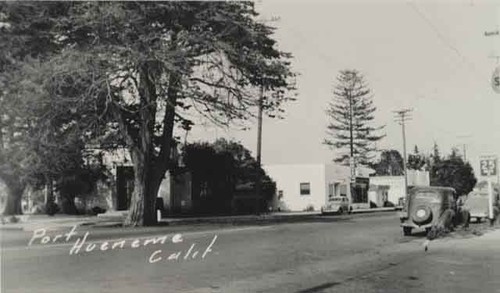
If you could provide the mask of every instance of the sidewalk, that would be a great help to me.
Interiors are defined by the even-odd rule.
[[[105,227],[115,227],[123,222],[127,212],[117,211],[91,216],[85,215],[81,216],[61,215],[47,216],[49,215],[20,215],[15,217],[19,219],[19,222],[13,223],[7,223],[0,225],[0,230],[18,230],[31,231],[42,228],[49,230],[56,230],[76,226]],[[313,219],[321,216],[321,212],[317,211],[311,212],[277,212],[258,215],[220,216],[188,217],[169,217],[160,219],[159,224],[164,226],[175,225],[206,224],[246,224],[290,222],[295,222],[308,219]],[[371,209],[357,209],[352,211],[353,214],[362,213],[387,212],[395,211],[395,208],[375,208]]]
[[[49,230],[55,230],[62,229],[74,226],[89,226],[104,223],[118,222],[116,218],[111,219],[106,217],[102,217],[85,215],[58,215],[50,216],[41,214],[39,215],[17,215],[18,222],[4,223],[0,226],[0,230],[17,230],[32,231],[43,228]],[[8,216],[3,218],[8,221],[11,216]],[[122,219],[118,220],[121,224]]]

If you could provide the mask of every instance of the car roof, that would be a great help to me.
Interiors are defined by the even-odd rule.
[[[412,191],[446,191],[455,192],[455,189],[450,187],[434,186],[413,186],[410,188],[408,188]]]

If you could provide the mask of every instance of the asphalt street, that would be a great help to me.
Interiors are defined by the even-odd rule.
[[[500,292],[500,239],[498,231],[487,231],[481,237],[466,233],[457,233],[431,243],[427,252],[423,250],[424,234],[417,231],[410,237],[402,236],[397,213],[379,213],[381,214],[319,217],[300,223],[286,223],[249,226],[217,225],[198,225],[136,229],[79,227],[75,230],[67,229],[56,231],[2,231],[2,292],[301,292]]]

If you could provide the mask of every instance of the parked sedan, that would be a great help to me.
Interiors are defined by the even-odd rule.
[[[488,209],[489,201],[489,196],[487,192],[480,192],[472,191],[467,197],[463,206],[470,211],[471,218],[473,218],[478,222],[484,219],[488,219],[489,215],[489,207]],[[493,200],[493,206],[494,218],[496,218],[498,211],[499,205],[498,194],[495,192]]]
[[[331,197],[326,205],[322,207],[321,211],[323,214],[330,213],[335,213],[342,214],[345,212],[349,213],[352,209],[349,204],[349,199],[346,197],[341,197]]]
[[[428,237],[433,227],[451,229],[458,224],[462,222],[468,224],[469,214],[466,210],[458,206],[455,200],[455,191],[453,188],[429,186],[423,186],[421,187],[414,187],[409,190],[408,202],[406,202],[402,212],[400,214],[401,225],[405,236],[411,234],[412,229],[417,228],[427,229]]]

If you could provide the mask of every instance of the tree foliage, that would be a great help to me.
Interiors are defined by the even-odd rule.
[[[356,70],[344,70],[339,73],[333,94],[333,100],[329,103],[329,107],[327,113],[331,121],[327,127],[327,133],[328,137],[324,140],[324,144],[340,151],[340,155],[334,161],[349,165],[349,158],[354,157],[359,164],[367,164],[374,158],[373,153],[376,149],[374,143],[381,139],[386,135],[378,135],[375,133],[384,127],[375,127],[371,126],[376,108],[373,103],[370,89],[368,87],[362,74]]]
[[[231,208],[230,204],[235,194],[243,190],[250,190],[254,193],[256,192],[255,187],[256,180],[261,178],[262,182],[262,202],[270,200],[275,191],[275,184],[272,180],[258,164],[258,162],[251,155],[249,150],[239,143],[222,139],[218,139],[213,144],[207,143],[194,143],[184,146],[182,155],[185,166],[192,174],[195,193],[202,193],[205,201],[205,205],[202,209],[203,212],[212,211],[229,212]],[[199,194],[195,194],[195,199],[200,200]]]
[[[396,150],[386,150],[382,151],[380,160],[375,166],[376,175],[381,176],[400,176],[404,175],[403,159],[400,153]]]
[[[472,191],[477,182],[472,166],[468,162],[464,162],[462,158],[457,154],[456,150],[452,150],[452,153],[446,158],[442,158],[438,156],[439,152],[435,151],[433,157],[434,162],[431,166],[430,171],[430,182],[432,186],[440,186],[453,187],[456,191],[458,196],[465,195]],[[437,145],[435,144],[434,150],[437,150]]]
[[[415,145],[413,154],[409,154],[408,158],[407,167],[408,169],[413,170],[423,171],[424,170],[428,167],[427,164],[425,155],[421,154],[419,151],[418,147]]]
[[[294,88],[290,81],[294,75],[290,69],[289,54],[279,51],[272,36],[274,29],[255,20],[257,15],[253,3],[245,2],[8,2],[1,5],[3,18],[11,26],[10,35],[18,35],[22,43],[35,46],[42,35],[44,47],[51,48],[45,55],[32,54],[34,50],[30,45],[23,48],[25,56],[32,56],[35,61],[20,59],[36,70],[30,74],[25,74],[25,66],[19,66],[21,80],[14,83],[12,91],[27,92],[26,82],[31,87],[30,94],[25,96],[26,102],[46,106],[47,114],[36,117],[40,123],[53,126],[51,130],[65,138],[67,131],[75,131],[84,142],[102,143],[104,138],[113,143],[107,145],[112,148],[121,143],[129,149],[134,166],[135,187],[127,223],[133,225],[150,225],[156,222],[154,201],[165,172],[172,166],[171,151],[175,144],[173,137],[175,127],[190,127],[194,113],[200,114],[216,123],[226,125],[236,120],[244,120],[253,116],[253,110],[258,102],[258,89],[262,88],[266,93],[263,103],[265,112],[271,116],[279,114],[283,103],[292,99],[287,93]],[[13,43],[12,55],[19,49],[19,44]],[[9,92],[5,96],[11,100],[14,95]]]

